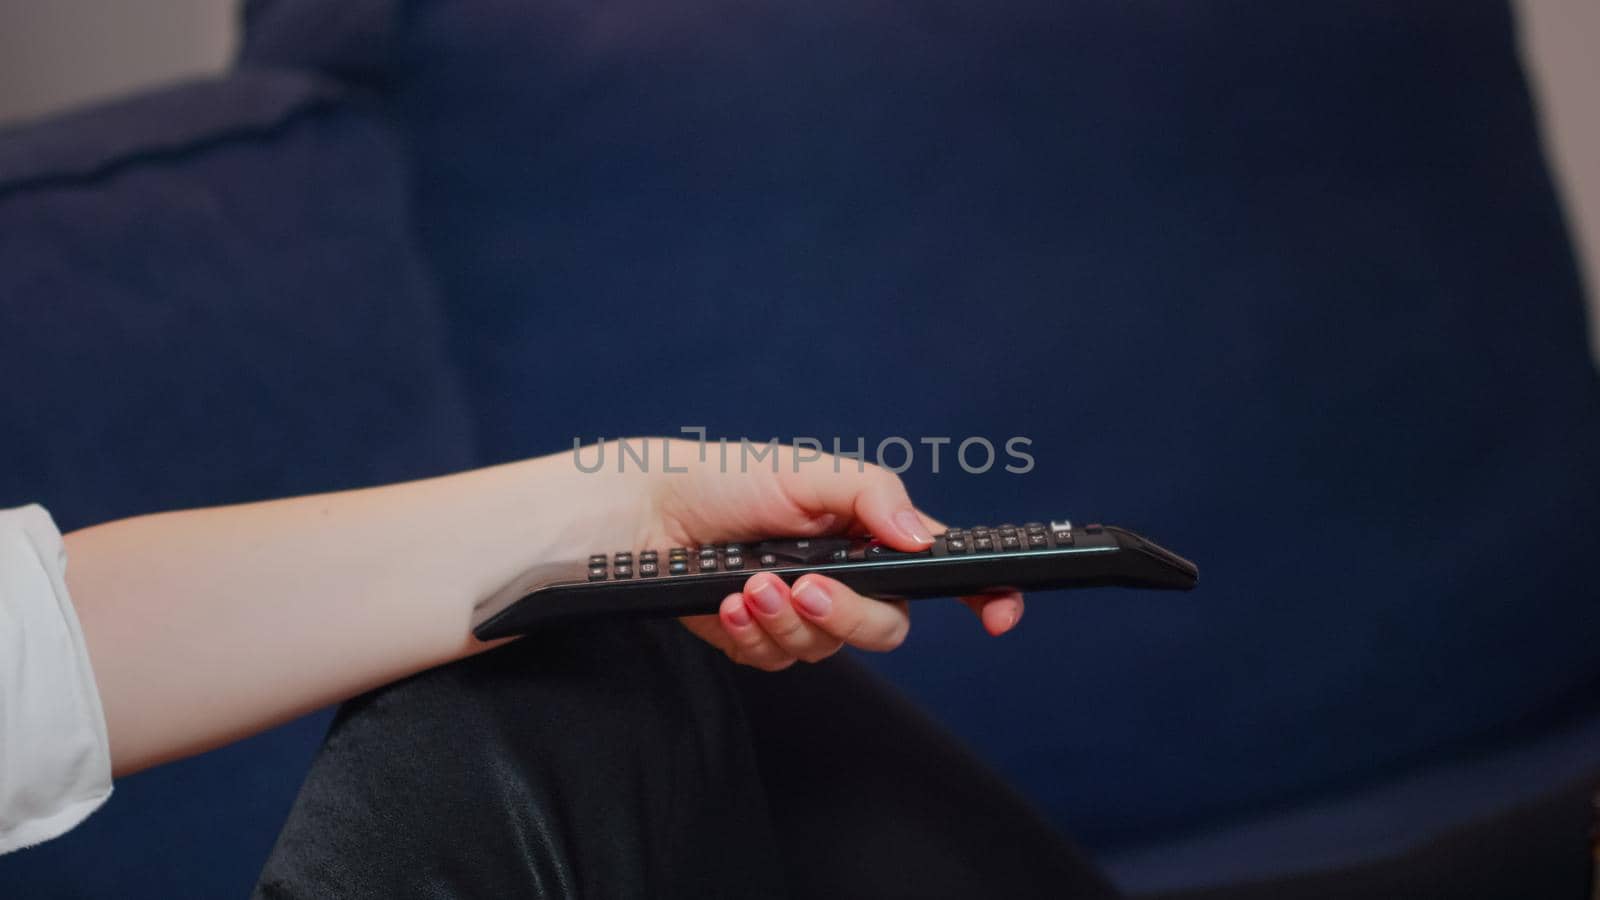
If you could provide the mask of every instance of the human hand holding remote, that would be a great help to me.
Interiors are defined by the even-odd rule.
[[[925,550],[943,526],[918,512],[898,477],[888,470],[851,459],[806,455],[797,460],[795,447],[777,447],[775,458],[743,465],[734,457],[725,465],[714,449],[700,459],[701,444],[673,441],[669,456],[673,466],[688,471],[666,472],[659,465],[629,481],[637,503],[633,512],[617,521],[611,534],[593,536],[587,548],[690,546],[773,535],[803,537],[866,532],[899,550]],[[848,645],[871,651],[891,651],[905,639],[910,624],[907,602],[865,598],[833,578],[808,573],[789,585],[769,571],[751,574],[741,593],[726,596],[717,615],[685,617],[681,620],[691,631],[739,663],[769,670],[783,669],[798,660],[816,662]],[[1023,611],[1023,597],[1015,592],[962,598],[990,634],[1001,635],[1015,626]],[[600,471],[592,479],[609,477]]]

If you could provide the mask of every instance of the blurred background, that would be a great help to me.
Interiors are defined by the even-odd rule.
[[[945,520],[1101,519],[1138,528],[1202,565],[1202,589],[1181,599],[1101,590],[1034,598],[1020,634],[988,643],[952,603],[922,607],[903,651],[867,661],[970,745],[1137,897],[1581,896],[1588,877],[1589,801],[1600,782],[1600,592],[1591,581],[1600,516],[1597,280],[1600,276],[1600,5],[1586,0],[1363,0],[1327,6],[1244,0],[1175,4],[1129,0],[606,0],[129,0],[0,0],[0,361],[17,387],[0,400],[0,421],[23,424],[0,447],[0,507],[41,501],[65,529],[148,511],[378,483],[564,449],[573,440],[704,427],[726,437],[1031,437],[1038,468],[1027,476],[906,473],[914,494]],[[326,711],[230,748],[121,781],[110,805],[68,837],[0,860],[0,896],[220,897],[248,892],[328,719]]]
[[[220,73],[230,65],[239,37],[241,0],[56,0],[47,4],[28,0],[0,0],[0,126],[185,78]],[[1600,267],[1600,117],[1588,112],[1600,94],[1600,57],[1592,51],[1600,37],[1600,5],[1584,0],[1513,0],[1522,55],[1536,93],[1544,144],[1561,185],[1562,201],[1587,273]],[[1590,316],[1597,358],[1600,352],[1600,316]]]

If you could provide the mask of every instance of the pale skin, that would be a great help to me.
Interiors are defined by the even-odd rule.
[[[150,515],[100,525],[67,534],[67,582],[82,625],[106,716],[114,771],[119,776],[228,743],[393,680],[489,648],[469,634],[474,606],[530,566],[613,549],[685,546],[711,541],[866,531],[902,550],[924,549],[940,526],[914,508],[899,478],[884,469],[826,457],[796,465],[790,448],[779,450],[778,462],[721,472],[714,457],[701,463],[693,443],[674,442],[671,463],[687,472],[579,472],[570,452],[409,483],[266,502]],[[723,601],[718,614],[682,619],[686,628],[739,663],[769,670],[825,659],[846,645],[877,652],[897,648],[910,629],[907,604],[863,598],[834,579],[808,574],[790,586],[771,573],[757,573]],[[963,598],[995,636],[1014,627],[1024,609],[1020,594]]]

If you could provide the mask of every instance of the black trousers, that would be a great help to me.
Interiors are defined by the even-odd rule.
[[[1116,896],[1102,877],[1011,790],[903,699],[844,657],[775,674],[738,669],[671,621],[556,628],[347,702],[338,715],[256,887],[258,898],[776,898],[1089,898]]]

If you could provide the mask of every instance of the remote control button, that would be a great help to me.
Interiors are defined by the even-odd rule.
[[[653,560],[641,560],[639,567],[639,573],[640,577],[656,577],[659,573],[658,561]]]
[[[723,548],[725,555],[742,555],[744,550],[742,544],[730,543]]]
[[[658,553],[654,550],[647,550],[641,552],[639,556],[639,560],[641,563],[648,562],[658,562]]]
[[[682,559],[672,559],[669,563],[669,573],[673,575],[682,575],[688,573],[688,565],[686,560]]]
[[[1068,520],[1053,521],[1050,524],[1050,529],[1055,532],[1072,531],[1073,527],[1072,523]]]
[[[1027,544],[1029,549],[1047,549],[1049,546],[1047,533],[1040,531],[1029,531],[1027,534]]]
[[[761,541],[755,545],[755,551],[763,557],[770,556],[778,557],[781,562],[821,562],[834,556],[835,549],[850,549],[851,538],[797,538],[797,540],[771,541]]]
[[[831,562],[843,562],[848,560],[849,556],[849,550],[845,547],[841,547],[832,551],[828,558]]]
[[[1031,522],[1025,523],[1024,528],[1029,532],[1042,531],[1046,530],[1044,524],[1039,522]]]
[[[1101,524],[1096,523],[1085,525],[1083,530],[1088,534],[1101,534],[1103,529]]]
[[[672,548],[669,552],[669,559],[687,559],[687,549],[682,547],[678,547],[676,548]]]
[[[778,563],[778,558],[775,554],[769,553],[763,553],[758,558],[758,563],[762,566],[774,566]]]
[[[632,564],[633,558],[631,552],[617,552],[614,557],[614,565],[619,566]]]
[[[973,548],[975,552],[992,552],[994,549],[994,539],[986,533],[980,537],[975,535],[972,541]]]
[[[605,566],[609,560],[605,554],[595,554],[590,556],[588,561],[590,566]]]
[[[615,565],[613,572],[614,577],[619,579],[626,578],[632,578],[633,574],[632,564],[627,563]]]
[[[798,563],[811,563],[831,559],[836,550],[843,549],[847,551],[853,542],[850,538],[825,537],[809,539],[763,541],[756,546],[756,551],[763,556],[771,555],[781,560]]]
[[[713,572],[717,570],[718,565],[715,555],[711,556],[702,556],[699,562],[699,570],[703,572]]]
[[[884,544],[874,542],[866,548],[865,557],[869,560],[881,560],[926,557],[930,555],[931,549],[915,551],[902,551]]]
[[[969,550],[969,540],[964,536],[958,536],[954,537],[948,536],[945,539],[945,545],[947,553],[954,554],[966,554]]]
[[[1054,534],[1054,541],[1057,548],[1071,547],[1075,544],[1073,533],[1069,531],[1056,531]]]
[[[606,579],[607,573],[607,568],[603,565],[589,566],[588,575],[588,581],[602,581]]]
[[[744,568],[744,561],[742,555],[729,552],[724,559],[725,568],[729,570],[738,570]]]
[[[1021,549],[1022,543],[1018,535],[1014,532],[1002,535],[999,546],[1003,550],[1008,551],[1012,551]]]

